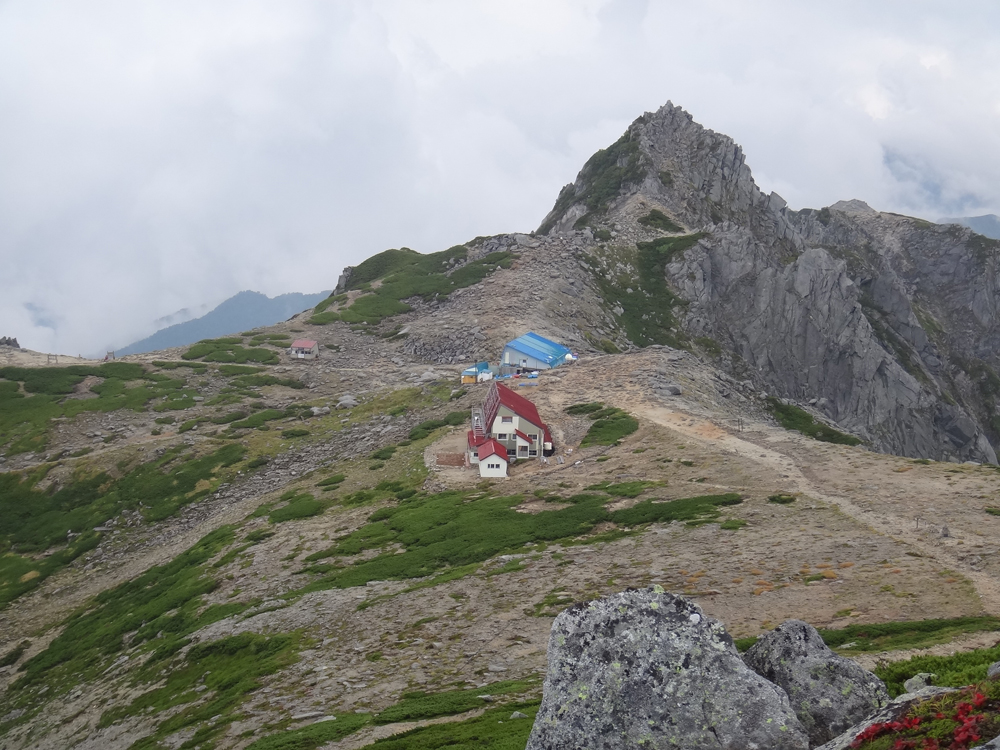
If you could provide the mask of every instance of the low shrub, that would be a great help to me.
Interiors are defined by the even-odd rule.
[[[375,750],[436,750],[442,748],[481,748],[485,750],[518,750],[526,745],[540,702],[540,700],[510,703],[496,708],[487,709],[482,715],[460,722],[452,722],[422,727],[381,739],[370,745]],[[525,714],[527,718],[513,721],[509,718],[514,711]]]
[[[581,447],[585,447],[597,445],[613,445],[626,436],[635,432],[638,428],[638,421],[626,412],[614,407],[607,407],[598,401],[572,405],[564,410],[568,413],[575,416],[584,416],[594,421],[581,443]]]
[[[241,337],[224,338],[203,340],[193,345],[181,355],[182,359],[187,360],[201,359],[206,362],[213,362],[243,364],[249,361],[254,361],[263,364],[275,364],[279,362],[279,357],[275,351],[258,347],[246,348],[242,346],[243,341]]]
[[[317,486],[326,487],[331,487],[340,485],[346,478],[346,475],[342,474],[337,474],[326,478],[317,483]]]
[[[874,723],[862,731],[849,746],[853,749],[876,750],[966,750],[1000,734],[1000,685],[995,680],[966,686],[960,691],[920,701],[909,707],[905,714],[894,720]]]
[[[577,416],[584,415],[588,415],[601,410],[604,409],[604,404],[599,402],[590,402],[586,403],[582,403],[569,406],[565,410],[566,413]]]
[[[778,504],[790,504],[796,500],[795,496],[790,494],[774,494],[767,498],[768,502]]]
[[[281,431],[281,438],[294,438],[308,436],[310,433],[310,431],[305,429],[299,428],[292,428]]]
[[[372,580],[398,580],[427,576],[442,570],[480,563],[500,554],[522,550],[526,544],[575,538],[588,533],[599,523],[610,521],[623,525],[636,525],[658,521],[709,521],[718,517],[720,507],[740,503],[739,495],[706,496],[659,503],[645,502],[628,509],[610,512],[606,508],[608,495],[584,494],[564,498],[567,507],[535,514],[517,512],[522,496],[469,498],[466,492],[451,491],[432,495],[412,495],[395,506],[382,507],[371,515],[366,525],[342,538],[329,548],[309,555],[306,559],[312,565],[305,570],[320,575],[307,589],[344,588],[363,585]],[[373,490],[359,491],[341,500],[346,505],[360,505],[379,498],[379,492],[393,490],[388,482]],[[326,564],[318,561],[334,558],[342,560],[367,550],[383,550],[377,556],[351,564]]]
[[[496,682],[481,688],[462,689],[430,694],[422,692],[412,692],[404,694],[399,702],[375,715],[373,720],[375,724],[383,724],[430,719],[435,717],[462,713],[485,706],[487,702],[481,696],[495,696],[519,694],[540,686],[537,680],[521,680]]]
[[[605,482],[591,485],[585,488],[587,490],[599,490],[618,497],[625,497],[632,498],[636,497],[649,488],[656,485],[654,482],[644,481],[631,481],[633,482],[616,483],[616,484]]]
[[[166,737],[188,727],[198,727],[193,736],[200,746],[215,746],[212,740],[224,733],[229,724],[237,718],[236,710],[261,684],[261,678],[279,671],[297,660],[296,637],[288,635],[266,636],[248,631],[217,640],[196,644],[186,654],[181,664],[172,666],[162,685],[137,697],[130,705],[105,711],[97,727],[105,727],[126,717],[191,704],[178,712],[170,710],[169,717],[159,723],[154,733],[142,743],[148,747],[157,746]],[[197,687],[202,684],[209,690],[207,700],[201,700]],[[161,681],[159,676],[149,675],[152,681]]]
[[[24,640],[2,657],[0,657],[0,668],[10,666],[16,663],[31,645],[31,641]]]
[[[238,429],[244,429],[259,428],[265,425],[266,422],[283,418],[286,416],[284,411],[275,409],[265,409],[255,413],[246,419],[233,422],[230,424],[231,428]]]
[[[673,233],[684,231],[682,227],[674,222],[659,209],[652,209],[649,213],[638,219],[638,223],[644,226]]]
[[[263,371],[266,368],[251,366],[223,364],[218,367],[220,373],[225,376],[234,376],[255,374]]]
[[[311,517],[322,513],[326,506],[323,502],[318,501],[310,494],[301,494],[291,498],[286,505],[271,511],[268,516],[270,523],[277,523]]]
[[[956,636],[964,633],[1000,630],[1000,617],[982,616],[868,624],[859,624],[836,630],[820,630],[825,642],[832,647],[841,647],[849,642],[851,651],[869,652],[905,648],[918,648],[949,641]],[[931,669],[918,671],[936,672]]]
[[[617,510],[610,514],[611,520],[620,525],[629,526],[657,522],[685,521],[692,525],[709,522],[719,516],[719,508],[741,504],[742,497],[734,492],[720,495],[710,495],[667,501],[645,500],[629,508]]]
[[[346,713],[338,716],[333,720],[319,721],[294,730],[283,730],[275,734],[258,739],[248,746],[246,750],[312,750],[347,737],[370,723],[372,717],[367,714]]]
[[[581,448],[595,445],[613,445],[626,436],[635,432],[638,428],[638,420],[622,410],[616,410],[615,414],[598,419],[593,423],[581,442]]]
[[[851,435],[846,434],[824,424],[816,422],[810,414],[801,408],[791,404],[786,404],[773,397],[768,397],[767,402],[768,408],[782,427],[796,431],[820,441],[852,446],[862,444],[861,440]]]
[[[462,411],[450,412],[444,419],[428,420],[419,424],[411,430],[408,436],[409,440],[419,440],[427,437],[435,430],[447,426],[457,426],[463,424],[468,418],[467,412]]]

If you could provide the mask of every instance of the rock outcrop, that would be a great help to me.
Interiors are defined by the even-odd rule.
[[[19,344],[16,338],[10,337],[0,337],[0,346],[6,346],[16,348],[20,348]]]
[[[668,254],[661,266],[670,291],[681,300],[672,313],[678,324],[660,343],[703,341],[723,352],[722,364],[740,379],[754,379],[762,389],[785,399],[817,405],[816,416],[862,437],[878,450],[917,457],[997,462],[993,442],[1000,439],[1000,243],[957,225],[942,225],[873,210],[860,200],[843,201],[821,210],[792,211],[776,193],[764,194],[755,183],[740,147],[731,138],[699,126],[686,111],[669,104],[636,120],[621,139],[589,160],[574,183],[565,187],[539,231],[553,236],[587,227],[605,243],[602,270],[641,277],[643,264],[631,262],[636,246],[667,236],[697,237],[683,251]],[[629,311],[629,293],[609,305],[623,330],[633,329],[643,310]],[[667,221],[649,222],[654,209]]]
[[[565,750],[585,747],[591,750],[608,750],[634,747],[736,750],[762,748],[773,750],[803,750],[809,746],[807,736],[782,690],[745,666],[721,623],[705,616],[694,603],[656,588],[644,590],[632,590],[570,608],[556,618],[551,632],[543,700],[527,745],[528,750]]]
[[[837,655],[830,650],[814,627],[799,620],[789,620],[761,637],[744,655],[743,660],[753,671],[782,688],[787,694],[792,707],[808,734],[811,746],[821,745],[839,735],[889,703],[889,695],[883,682],[853,661]]]

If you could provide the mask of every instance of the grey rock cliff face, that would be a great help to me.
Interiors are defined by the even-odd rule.
[[[634,121],[624,137],[633,150],[618,149],[622,156],[599,176],[603,186],[625,173],[617,193],[596,208],[589,182],[599,178],[587,170],[565,190],[544,224],[554,236],[582,223],[614,232],[610,245],[649,240],[654,236],[637,218],[655,207],[690,232],[703,231],[701,241],[669,260],[664,270],[669,287],[685,301],[680,323],[688,337],[709,337],[725,350],[734,375],[753,379],[768,392],[801,403],[817,402],[819,417],[867,440],[878,450],[917,457],[997,462],[991,441],[1000,439],[1000,244],[956,225],[941,226],[874,210],[859,200],[843,201],[823,210],[791,211],[777,194],[765,195],[755,183],[739,146],[731,138],[699,126],[686,111],[669,104]]]
[[[736,750],[799,750],[808,747],[807,737],[782,690],[745,667],[722,624],[705,616],[693,602],[655,589],[628,591],[574,607],[558,615],[552,627],[543,700],[527,745],[528,750],[607,750],[637,747]]]
[[[807,731],[811,746],[820,745],[834,738],[889,703],[889,695],[883,682],[855,662],[837,655],[828,648],[815,628],[800,620],[789,620],[760,638],[744,655],[744,662],[758,674],[782,688],[787,693],[791,706]]]

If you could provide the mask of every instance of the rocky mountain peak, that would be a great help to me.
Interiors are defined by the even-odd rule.
[[[837,210],[849,214],[876,215],[878,212],[871,208],[866,202],[856,199],[838,201],[829,207],[832,210]]]
[[[644,114],[633,122],[619,140],[606,149],[600,150],[586,163],[575,181],[562,189],[555,205],[538,230],[539,234],[560,233],[589,226],[596,227],[622,220],[629,221],[633,204],[656,207],[678,223],[691,228],[702,228],[728,221],[739,223],[776,239],[802,244],[782,213],[787,204],[777,193],[765,195],[755,183],[741,147],[730,137],[703,127],[684,109],[668,102],[655,112]]]
[[[670,103],[636,119],[616,142],[592,155],[572,184],[565,186],[536,234],[567,238],[582,231],[597,242],[588,262],[600,292],[628,341],[641,346],[658,343],[689,348],[702,346],[736,377],[753,379],[776,396],[815,407],[818,416],[869,440],[877,449],[915,456],[996,462],[990,439],[1000,442],[1000,308],[994,302],[1000,283],[1000,243],[960,228],[878,211],[859,199],[847,200],[819,210],[792,211],[778,194],[766,195],[757,187],[740,146],[731,138],[699,125],[687,111]]]

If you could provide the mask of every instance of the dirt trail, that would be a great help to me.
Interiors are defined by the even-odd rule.
[[[615,404],[641,414],[647,419],[717,450],[752,456],[755,461],[777,474],[786,477],[796,492],[835,506],[846,515],[879,533],[910,546],[922,556],[936,561],[946,567],[959,572],[973,583],[986,612],[1000,614],[1000,582],[992,575],[970,565],[955,552],[921,531],[899,515],[862,508],[847,494],[831,492],[828,484],[819,482],[814,469],[815,460],[846,463],[857,450],[840,446],[817,444],[812,440],[763,423],[751,423],[743,434],[736,435],[710,420],[677,408],[666,408],[656,402],[623,399],[630,402]],[[921,510],[919,496],[914,496],[913,511]],[[932,516],[933,508],[924,508],[925,517]],[[903,463],[909,460],[887,456]]]

